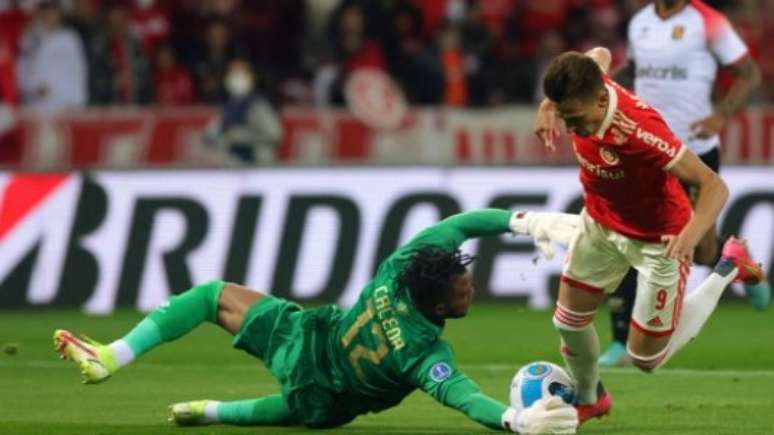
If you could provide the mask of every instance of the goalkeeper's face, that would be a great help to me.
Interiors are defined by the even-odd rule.
[[[472,283],[472,274],[467,270],[465,273],[453,276],[451,280],[451,287],[448,300],[443,306],[443,318],[460,318],[466,315],[471,304],[475,290]]]

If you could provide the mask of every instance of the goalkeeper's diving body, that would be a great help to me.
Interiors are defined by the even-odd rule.
[[[64,330],[57,330],[53,337],[60,356],[74,361],[81,370],[85,383],[99,383],[158,345],[180,338],[204,322],[214,322],[233,335],[233,346],[261,359],[281,385],[281,392],[256,399],[225,402],[202,400],[170,405],[171,420],[183,426],[214,423],[269,426],[304,425],[318,429],[346,424],[359,415],[384,410],[397,405],[413,390],[420,389],[444,405],[453,408],[486,427],[524,433],[574,433],[578,423],[576,409],[553,396],[520,413],[487,395],[456,366],[451,346],[441,338],[445,320],[465,317],[475,292],[467,266],[473,258],[460,252],[459,247],[466,239],[508,233],[531,235],[542,250],[553,236],[564,242],[576,231],[577,216],[554,213],[517,213],[496,209],[483,209],[455,215],[425,229],[381,263],[374,278],[364,287],[358,301],[347,311],[332,305],[306,310],[294,303],[230,283],[210,281],[180,293],[148,315],[125,336],[107,345],[79,338]]]

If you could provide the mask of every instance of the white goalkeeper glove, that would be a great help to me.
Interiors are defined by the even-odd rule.
[[[581,217],[575,214],[571,214],[554,212],[542,212],[520,211],[513,214],[510,221],[510,228],[515,235],[524,235],[531,236],[535,244],[541,252],[544,258],[550,260],[555,256],[555,252],[552,243],[557,243],[567,246],[580,228],[581,224]]]
[[[566,403],[559,396],[551,396],[542,398],[520,412],[513,408],[508,408],[502,417],[502,425],[508,431],[523,435],[542,434],[575,434],[579,425],[577,410],[572,406]]]

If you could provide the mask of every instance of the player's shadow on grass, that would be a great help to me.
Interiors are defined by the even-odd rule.
[[[583,435],[596,434],[656,435],[672,434],[687,435],[697,434],[706,435],[739,435],[740,433],[753,434],[767,434],[772,432],[766,431],[744,430],[743,432],[719,429],[715,426],[711,425],[701,425],[697,424],[685,425],[665,424],[661,425],[650,422],[646,425],[640,424],[629,424],[618,425],[611,427],[603,422],[596,424],[592,423],[583,426],[582,431]]]
[[[450,434],[454,435],[486,433],[494,433],[486,428],[462,429],[452,429],[448,427],[408,426],[381,427],[363,426],[359,427],[355,425],[352,426],[346,426],[332,429],[324,432],[331,433],[351,435],[372,435],[375,433],[383,434],[408,435],[429,435]]]

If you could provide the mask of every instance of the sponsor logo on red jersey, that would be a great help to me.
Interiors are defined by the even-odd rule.
[[[609,166],[614,166],[620,163],[620,160],[616,152],[608,148],[600,147],[599,152],[600,152],[600,156]]]
[[[655,134],[638,127],[637,128],[635,133],[636,137],[645,143],[652,146],[656,148],[670,157],[673,158],[676,156],[678,150],[675,148],[670,146],[668,142]]]
[[[589,173],[599,178],[610,180],[622,180],[625,176],[625,172],[621,169],[606,168],[602,165],[593,163],[584,158],[580,153],[576,152],[576,155],[581,167]]]

